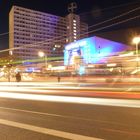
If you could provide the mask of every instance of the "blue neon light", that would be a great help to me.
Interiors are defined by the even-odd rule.
[[[100,63],[104,63],[105,61],[105,57],[114,55],[120,52],[125,51],[128,47],[128,46],[123,44],[112,41],[98,37],[94,36],[96,37],[87,38],[71,43],[65,46],[64,57],[64,64],[67,65],[74,65],[74,58],[78,56],[80,56],[85,64],[91,64]]]

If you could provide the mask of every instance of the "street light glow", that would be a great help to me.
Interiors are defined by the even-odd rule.
[[[39,57],[44,57],[45,55],[45,53],[41,51],[38,52]]]
[[[138,44],[140,41],[140,37],[134,37],[133,39],[133,43],[136,44]]]
[[[45,70],[46,68],[47,62],[46,58],[47,58],[46,54],[42,51],[39,51],[38,54],[39,57],[43,57],[44,58]]]
[[[9,54],[12,55],[13,55],[13,51],[9,51]]]

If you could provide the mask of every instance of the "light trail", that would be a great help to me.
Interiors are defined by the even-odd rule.
[[[44,95],[50,95],[67,96],[72,96],[77,97],[75,96],[86,97],[96,97],[113,98],[118,99],[116,98],[123,99],[140,99],[140,92],[139,94],[140,89],[139,87],[129,88],[125,88],[101,87],[86,87],[72,86],[64,85],[62,86],[55,84],[54,85],[50,84],[51,85],[47,85],[47,87],[43,86],[43,87],[35,85],[33,86],[23,86],[19,85],[15,86],[9,86],[1,87],[0,85],[0,92],[17,93],[30,94],[34,94],[39,95],[37,94]]]
[[[14,91],[19,91],[18,89],[20,88],[20,92],[22,88],[23,91],[27,91],[24,89],[28,89],[29,92],[29,89],[35,89],[39,91],[41,88],[41,92],[44,88],[44,90],[51,89],[81,89],[86,90],[86,89],[90,90],[91,88],[91,90],[108,91],[130,91],[130,85],[129,85],[125,87],[108,87],[106,85],[100,86],[98,88],[98,83],[97,86],[93,82],[92,84],[88,83],[81,83],[65,82],[60,82],[62,83],[54,82],[50,83],[52,82],[23,82],[19,83],[13,82],[8,83],[2,82],[0,84],[0,90],[2,91],[6,90],[9,91],[13,90]],[[131,87],[131,91],[140,91],[140,87],[138,86],[136,87]]]
[[[44,82],[43,84],[44,86],[38,85],[29,86],[24,83],[24,86],[21,84],[9,86],[0,86],[0,92],[4,92],[27,93],[44,94],[48,94],[57,95],[55,94],[70,96],[80,96],[101,97],[110,97],[117,98],[136,99],[140,99],[140,87],[118,87],[120,88],[112,87],[97,87],[81,86],[71,85],[71,83],[64,84],[55,84],[49,83],[45,87]]]
[[[57,102],[68,103],[81,104],[98,105],[110,106],[127,107],[136,108],[140,108],[140,100],[128,100],[124,99],[126,100],[120,99],[110,99],[96,98],[80,97],[75,97],[63,96],[47,95],[28,94],[17,93],[1,92],[0,93],[0,97],[3,98],[17,99],[22,100],[27,100],[42,101]]]

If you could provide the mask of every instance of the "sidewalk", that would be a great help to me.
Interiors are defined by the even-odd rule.
[[[118,84],[116,83],[132,83],[136,84],[134,83],[140,84],[140,77],[134,77],[126,76],[122,77],[112,76],[107,77],[109,76],[91,76],[81,77],[83,76],[79,77],[81,76],[77,77],[73,77],[72,76],[68,77],[61,77],[60,82],[66,82],[81,83],[107,83],[109,84],[114,83]],[[35,77],[27,79],[27,78],[22,77],[22,82],[58,82],[58,77],[54,76],[47,77],[47,76],[45,77]],[[0,82],[8,82],[8,79],[4,78],[0,78]],[[16,81],[15,78],[11,78],[10,81],[10,82],[14,82]]]

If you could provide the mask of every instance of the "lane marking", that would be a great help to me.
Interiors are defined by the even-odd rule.
[[[5,125],[19,128],[28,130],[41,133],[54,136],[68,139],[75,140],[103,140],[103,139],[91,137],[81,135],[77,134],[75,134],[67,132],[57,130],[45,128],[32,125],[21,123],[7,120],[1,119],[0,120],[0,124],[1,124]]]
[[[41,101],[58,102],[69,103],[82,104],[99,105],[112,106],[123,107],[140,108],[140,100],[134,100],[118,99],[108,99],[98,98],[82,97],[63,96],[49,95],[33,94],[14,93],[4,92],[5,93],[1,92],[0,93],[0,97],[5,98],[17,99],[22,100],[28,100]]]
[[[50,116],[60,117],[72,119],[78,119],[91,121],[91,120],[92,119],[87,119],[83,118],[73,117],[60,115],[47,113],[39,112],[30,111],[26,110],[23,110],[11,108],[0,107],[0,109],[4,109],[9,110],[22,112],[36,114]],[[110,131],[118,133],[121,133],[129,135],[136,135],[140,136],[140,133],[131,131],[120,130],[108,128],[99,128],[105,131]],[[92,121],[102,122],[103,123],[108,123],[118,125],[120,125],[125,126],[121,123],[122,124],[118,123],[110,122],[107,121],[93,120]]]
[[[115,125],[128,126],[126,125],[121,123],[111,122],[103,120],[99,120],[95,119],[94,120],[86,118],[78,117],[69,116],[57,114],[48,113],[40,112],[33,111],[27,110],[18,109],[14,108],[0,107],[0,109],[8,110],[13,111],[21,112],[34,114],[41,115],[49,116],[58,117],[70,119],[75,119],[85,121],[91,121],[103,123],[111,124]]]
[[[120,130],[113,129],[105,128],[101,128],[106,131],[113,132],[120,133],[128,135],[135,135],[140,136],[140,133],[138,132],[133,132]]]

